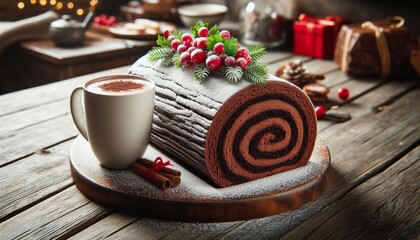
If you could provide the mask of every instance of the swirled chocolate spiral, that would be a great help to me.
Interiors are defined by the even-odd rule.
[[[249,86],[236,93],[227,100],[215,115],[207,134],[205,148],[205,161],[211,177],[218,186],[225,187],[238,184],[302,166],[308,162],[315,144],[316,136],[316,119],[313,106],[309,98],[296,86],[283,81],[270,81],[262,86]]]

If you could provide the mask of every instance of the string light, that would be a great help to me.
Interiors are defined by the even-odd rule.
[[[85,6],[88,8],[86,9],[76,5],[72,0],[22,0],[16,4],[18,9],[23,9],[27,6],[26,5],[25,1],[28,4],[45,6],[49,3],[50,8],[54,8],[57,10],[63,10],[65,6],[68,10],[73,10],[75,14],[79,15],[80,16],[84,15],[86,11],[94,11],[99,2],[99,0],[89,0],[89,6]]]
[[[74,7],[74,3],[72,2],[68,2],[67,5],[68,10],[69,9],[73,9]]]
[[[83,15],[84,11],[84,10],[80,8],[78,9],[77,9],[76,13],[78,13],[76,14],[80,16]]]
[[[26,5],[22,2],[19,2],[17,5],[17,6],[19,9],[23,9],[25,6]]]
[[[56,9],[59,10],[63,8],[63,3],[62,2],[58,2],[56,5]]]

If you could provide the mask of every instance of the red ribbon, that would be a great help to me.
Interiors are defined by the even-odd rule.
[[[148,179],[150,178],[150,174],[153,172],[157,173],[158,172],[163,168],[167,166],[173,166],[170,162],[169,160],[165,162],[163,161],[161,157],[157,157],[154,161],[153,166],[146,171],[145,174],[145,178]]]

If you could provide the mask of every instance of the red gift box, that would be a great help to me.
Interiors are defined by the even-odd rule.
[[[338,32],[344,21],[341,17],[333,16],[329,16],[323,19],[319,19],[311,17],[305,14],[302,14],[299,16],[299,20],[294,22],[293,31],[294,29],[294,52],[297,54],[309,56],[317,58],[328,58],[333,55],[335,46],[335,42]]]

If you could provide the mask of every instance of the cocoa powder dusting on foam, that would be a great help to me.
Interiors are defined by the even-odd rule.
[[[105,83],[99,86],[103,91],[108,92],[117,92],[135,90],[142,89],[144,86],[144,84],[138,83],[132,81],[128,81],[121,80],[117,81],[116,81]]]

